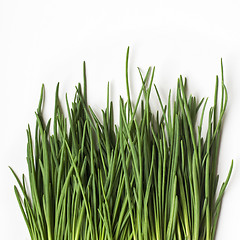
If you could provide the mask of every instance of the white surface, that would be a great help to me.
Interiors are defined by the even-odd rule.
[[[30,239],[13,191],[13,185],[16,183],[7,166],[12,166],[18,174],[27,173],[26,156],[26,132],[27,122],[34,129],[35,120],[34,115],[38,102],[41,84],[45,82],[46,90],[45,112],[47,117],[52,116],[54,94],[56,83],[60,81],[60,97],[67,93],[72,100],[75,85],[82,80],[82,61],[86,61],[87,67],[89,103],[93,105],[95,110],[105,107],[107,81],[110,81],[112,98],[117,106],[119,94],[125,95],[125,57],[127,46],[130,45],[130,77],[133,96],[140,85],[140,81],[137,71],[137,65],[145,72],[148,66],[156,66],[155,82],[160,89],[161,96],[166,100],[167,92],[169,88],[175,89],[177,77],[181,74],[189,78],[188,84],[190,92],[200,97],[209,96],[212,100],[216,74],[220,74],[220,58],[223,57],[224,65],[225,81],[228,89],[229,101],[224,126],[220,156],[219,172],[221,182],[226,178],[231,159],[235,160],[233,174],[224,198],[217,234],[216,240],[239,239],[240,189],[240,168],[239,164],[240,154],[240,110],[239,106],[240,100],[240,32],[239,28],[240,18],[238,1],[201,1],[197,3],[193,1],[103,1],[33,1],[1,0],[0,5],[0,79],[1,83],[0,104],[1,113],[0,124],[0,159],[1,163],[0,174],[0,239]]]

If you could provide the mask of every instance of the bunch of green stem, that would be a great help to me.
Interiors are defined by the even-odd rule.
[[[24,175],[21,181],[11,168],[17,180],[22,193],[14,186],[15,193],[32,240],[67,240],[89,239],[110,240],[114,239],[135,240],[167,240],[174,239],[183,240],[214,239],[223,195],[232,171],[232,164],[226,180],[217,195],[218,176],[217,172],[218,156],[222,123],[227,101],[227,92],[222,77],[220,110],[217,110],[218,102],[218,76],[216,82],[214,105],[209,109],[206,137],[202,136],[203,119],[207,101],[203,99],[199,102],[192,96],[187,97],[186,88],[186,81],[180,76],[177,83],[176,99],[172,101],[171,90],[169,93],[168,104],[164,107],[156,86],[154,86],[159,100],[159,111],[152,113],[149,100],[153,83],[154,71],[149,68],[144,78],[139,70],[142,83],[142,87],[134,107],[130,97],[128,77],[128,53],[127,51],[126,70],[126,82],[128,97],[126,102],[120,97],[119,107],[120,111],[119,127],[115,125],[113,115],[113,103],[109,101],[109,85],[107,93],[107,105],[106,110],[102,112],[102,122],[95,114],[87,102],[85,64],[84,65],[84,87],[82,92],[80,83],[76,88],[76,94],[71,108],[66,97],[68,120],[63,114],[58,95],[59,86],[57,84],[52,134],[50,134],[50,119],[46,124],[41,113],[44,88],[42,88],[39,106],[36,113],[35,141],[33,141],[29,126],[27,130],[28,143],[27,148],[27,158],[30,186],[28,193]],[[200,121],[197,120],[201,108]],[[140,113],[140,119],[136,117],[136,113]]]

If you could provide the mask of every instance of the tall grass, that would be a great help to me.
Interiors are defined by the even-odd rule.
[[[208,100],[203,99],[198,102],[196,98],[186,93],[186,80],[180,76],[178,80],[175,100],[173,102],[170,90],[167,106],[162,102],[157,87],[153,84],[154,70],[148,69],[145,77],[139,70],[142,86],[134,106],[130,96],[128,74],[128,48],[126,66],[126,82],[128,97],[125,102],[120,96],[119,103],[120,118],[118,127],[114,121],[113,104],[109,99],[109,86],[107,97],[107,107],[102,113],[102,121],[99,120],[87,102],[85,62],[84,69],[83,89],[78,83],[74,100],[70,106],[66,95],[68,117],[64,116],[58,96],[59,83],[56,88],[55,107],[53,125],[49,119],[46,123],[41,111],[43,101],[44,87],[42,87],[40,100],[36,115],[36,125],[34,139],[29,126],[27,130],[27,159],[30,187],[28,192],[24,174],[20,180],[11,168],[20,188],[13,187],[32,240],[76,240],[81,239],[102,240],[106,239],[143,240],[167,240],[174,239],[183,240],[214,239],[223,195],[232,171],[232,163],[226,180],[222,185],[219,193],[217,193],[218,178],[217,169],[220,144],[222,123],[227,101],[227,92],[222,76],[220,89],[221,93],[220,104],[218,100],[219,80],[216,76],[214,103],[208,113],[208,120],[204,123],[204,114]],[[149,100],[154,87],[159,101],[159,110],[152,113]],[[207,133],[204,137],[202,132],[203,124],[207,129]],[[138,111],[141,117],[137,120],[136,115]],[[53,134],[49,134],[52,127]]]

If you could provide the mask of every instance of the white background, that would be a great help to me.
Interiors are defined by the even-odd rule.
[[[213,99],[215,79],[216,74],[220,74],[220,59],[223,57],[225,81],[229,95],[228,107],[225,117],[220,154],[219,173],[221,182],[225,179],[231,160],[235,159],[233,174],[228,188],[224,197],[217,234],[216,240],[239,239],[240,191],[240,168],[239,164],[240,154],[240,94],[240,4],[236,1],[142,1],[138,0],[118,1],[94,1],[90,0],[82,1],[34,1],[0,0],[0,9],[0,143],[0,239],[14,240],[19,239],[30,239],[13,191],[13,186],[16,182],[8,169],[9,165],[13,167],[20,176],[24,172],[27,176],[26,151],[26,129],[29,122],[33,131],[35,120],[34,113],[37,107],[40,92],[41,84],[45,84],[46,94],[44,111],[46,117],[52,117],[54,96],[56,84],[60,81],[60,98],[64,99],[65,93],[68,92],[68,98],[72,100],[75,85],[82,80],[82,62],[86,60],[87,68],[89,102],[98,113],[106,106],[106,92],[107,82],[110,81],[111,98],[117,107],[119,94],[126,96],[125,85],[125,57],[127,46],[130,46],[130,72],[131,90],[134,98],[141,84],[137,70],[139,66],[145,74],[148,66],[156,66],[155,82],[159,88],[163,99],[166,100],[169,87],[174,91],[177,79],[180,74],[188,78],[189,91],[199,97],[210,97],[210,104]]]

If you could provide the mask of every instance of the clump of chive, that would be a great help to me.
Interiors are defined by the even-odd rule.
[[[172,102],[171,91],[169,91],[168,104],[164,106],[156,85],[154,86],[159,102],[159,109],[156,113],[152,113],[149,101],[154,77],[154,69],[149,68],[145,78],[139,69],[142,86],[134,108],[131,102],[128,75],[128,47],[126,62],[126,72],[127,102],[120,97],[119,106],[120,115],[119,126],[115,124],[113,116],[113,104],[109,99],[109,84],[107,96],[107,106],[103,113],[101,122],[87,102],[85,62],[84,64],[83,91],[80,83],[76,88],[76,94],[73,102],[70,107],[66,96],[68,116],[64,117],[58,96],[59,84],[56,89],[54,118],[52,126],[50,121],[45,122],[41,111],[44,91],[42,86],[40,99],[36,114],[36,125],[34,141],[29,126],[27,130],[27,159],[30,188],[28,193],[24,174],[21,181],[11,167],[20,188],[22,195],[15,185],[14,189],[17,199],[32,240],[54,240],[103,239],[166,240],[175,239],[214,240],[223,196],[233,168],[233,162],[226,179],[217,195],[218,176],[217,170],[222,124],[223,118],[227,103],[227,92],[223,79],[223,68],[221,63],[222,74],[220,112],[217,112],[219,80],[217,76],[215,89],[214,104],[209,110],[206,137],[202,136],[203,119],[208,99],[199,102],[192,95],[188,96],[186,92],[186,81],[181,75],[177,82],[176,98]],[[138,121],[135,114],[140,111],[141,116]],[[53,134],[49,134],[51,125],[53,129]],[[196,119],[200,113],[200,123]]]

